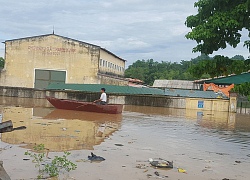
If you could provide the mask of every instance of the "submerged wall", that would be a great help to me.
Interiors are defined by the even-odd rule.
[[[108,94],[108,103],[121,104],[131,105],[148,106],[163,107],[185,109],[192,109],[202,111],[211,111],[236,112],[236,109],[231,107],[233,106],[236,107],[236,101],[234,97],[233,101],[231,100],[215,99],[193,98],[177,97],[154,95],[137,95],[115,94]],[[0,86],[0,96],[15,97],[19,97],[18,99],[25,101],[25,98],[44,99],[46,95],[62,99],[72,99],[92,102],[100,97],[100,93],[88,92],[73,91],[69,90],[67,91],[47,90],[39,90],[31,88],[8,87],[4,86]],[[51,106],[49,103],[45,103],[46,106]]]

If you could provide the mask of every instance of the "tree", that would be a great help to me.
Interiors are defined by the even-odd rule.
[[[198,14],[189,16],[187,17],[185,22],[186,26],[192,29],[192,31],[185,35],[187,39],[195,40],[198,45],[193,48],[193,52],[199,52],[207,54],[211,54],[219,49],[225,49],[227,46],[227,44],[235,48],[240,42],[241,36],[241,32],[244,28],[248,31],[248,35],[250,39],[250,0],[198,0],[198,2],[194,3],[194,7],[198,7]],[[245,40],[244,45],[248,48],[250,53],[250,40]]]
[[[241,55],[236,55],[234,56],[230,59],[237,60],[245,60],[245,58]]]
[[[250,67],[250,59],[244,60],[238,60],[230,59],[227,57],[217,55],[213,57],[213,58],[203,54],[189,61],[181,60],[181,63],[173,62],[174,63],[164,61],[160,62],[154,61],[153,59],[145,60],[138,60],[128,67],[125,71],[125,77],[134,78],[142,80],[145,84],[152,85],[156,79],[179,80],[193,80],[202,78],[204,79],[217,76],[224,75],[233,74],[231,73],[239,74],[247,71]],[[240,55],[233,57],[240,57]]]
[[[5,61],[1,56],[0,59],[0,69],[4,68]]]
[[[156,79],[166,79],[173,80],[171,79],[188,80],[194,80],[193,76],[187,71],[191,63],[190,61],[186,61],[182,60],[181,63],[177,63],[165,62],[164,61],[160,62],[155,61],[152,59],[148,59],[150,60],[138,60],[127,68],[125,72],[125,77],[127,77],[139,79],[145,82],[145,84],[152,85]]]
[[[199,78],[207,74],[211,77],[226,76],[230,74],[240,74],[240,73],[248,71],[250,68],[250,60],[238,60],[230,59],[227,57],[217,55],[212,58],[213,59],[207,60],[201,60],[196,64],[192,65],[189,69],[189,71],[194,77]]]
[[[235,86],[232,91],[235,92],[237,92],[242,95],[247,97],[250,102],[250,83],[248,82],[238,85],[235,85]]]

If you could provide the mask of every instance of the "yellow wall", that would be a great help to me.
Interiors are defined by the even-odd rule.
[[[102,73],[108,72],[124,76],[125,65],[125,61],[121,60],[118,58],[114,56],[106,51],[102,49],[100,51],[100,57],[99,68]]]
[[[24,87],[33,88],[35,80],[35,69],[49,70],[66,71],[66,83],[83,83],[87,84],[98,83],[99,81],[97,73],[98,73],[100,53],[104,59],[106,59],[122,67],[125,67],[125,62],[108,53],[100,51],[100,47],[86,43],[62,37],[57,35],[52,34],[50,35],[39,36],[6,41],[5,44],[6,49],[5,60],[5,67],[1,75],[1,85],[5,86]],[[124,72],[116,71],[117,74],[122,74]]]
[[[128,85],[128,81],[127,80],[123,78],[118,78],[117,76],[117,78],[109,76],[110,75],[100,74],[98,76],[99,82],[97,83],[102,84],[109,84],[121,86],[125,86]]]
[[[215,99],[209,99],[193,98],[186,98],[186,109],[204,110],[209,111],[224,111],[228,112],[229,102],[229,100]],[[203,107],[198,108],[198,101],[203,101]]]

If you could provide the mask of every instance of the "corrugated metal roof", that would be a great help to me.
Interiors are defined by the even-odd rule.
[[[221,97],[224,99],[228,99],[225,95],[220,93],[216,93],[212,91],[206,91],[192,90],[176,89],[167,89],[166,87],[165,91],[165,95],[170,96],[182,97],[199,98],[204,98],[213,99]]]
[[[155,88],[151,88],[145,87],[141,88],[126,86],[121,86],[102,84],[51,84],[45,89],[50,90],[72,90],[88,92],[100,92],[101,87],[102,88],[105,88],[107,93],[129,94],[139,94],[146,95],[144,94],[153,95],[164,95],[164,90],[159,89]]]
[[[195,83],[194,85],[193,81],[181,80],[155,80],[153,86],[154,87],[168,88],[181,89],[197,89],[199,88]]]
[[[250,72],[245,72],[247,73],[243,73],[238,75],[229,75],[231,76],[217,78],[204,80],[199,81],[195,81],[195,83],[203,84],[204,83],[212,83],[220,85],[224,85],[237,84],[241,84],[246,82],[250,82]]]

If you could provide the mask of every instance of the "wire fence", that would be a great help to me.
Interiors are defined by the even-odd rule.
[[[237,104],[237,113],[246,114],[250,114],[250,101],[238,101]]]

